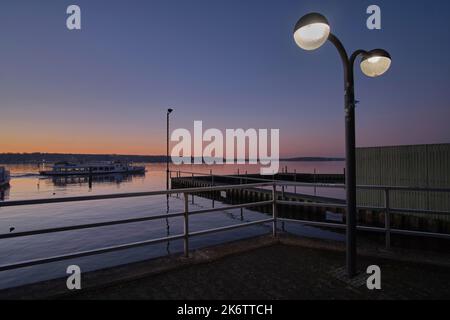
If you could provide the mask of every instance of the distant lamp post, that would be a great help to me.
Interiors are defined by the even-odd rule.
[[[360,65],[362,72],[369,77],[375,77],[383,75],[391,67],[391,56],[385,50],[377,49],[369,51],[361,50],[357,50],[349,57],[344,47],[340,41],[331,31],[328,20],[322,15],[318,13],[311,13],[302,17],[295,26],[294,33],[294,37],[295,41],[299,47],[305,50],[311,51],[319,48],[328,40],[335,46],[341,57],[344,68],[345,94],[346,167],[346,186],[347,208],[347,236],[346,247],[347,260],[346,258],[348,276],[353,277],[356,275],[356,216],[357,212],[356,205],[356,185],[355,134],[355,106],[354,83],[354,64],[358,56],[362,57]]]
[[[169,133],[169,118],[170,114],[174,111],[170,107],[167,111],[167,126],[166,147],[166,190],[169,190],[169,176],[170,172],[169,167],[169,160],[170,162],[169,155],[169,138],[170,140]]]

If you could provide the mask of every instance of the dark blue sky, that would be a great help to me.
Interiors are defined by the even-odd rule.
[[[357,99],[361,101],[357,111],[357,145],[364,146],[450,142],[450,60],[447,56],[450,49],[449,0],[417,1],[391,0],[276,0],[70,0],[2,0],[0,7],[0,38],[2,46],[0,64],[1,152],[15,151],[104,152],[147,154],[164,152],[165,108],[174,107],[173,128],[192,128],[194,120],[203,120],[205,128],[280,128],[281,152],[283,156],[342,155],[344,147],[343,80],[341,63],[335,49],[329,43],[314,52],[301,51],[292,40],[292,29],[299,17],[311,11],[321,12],[329,19],[333,33],[339,36],[349,51],[381,47],[387,49],[393,57],[392,69],[384,76],[376,79],[365,78],[356,65],[355,74]],[[82,10],[82,31],[68,31],[65,26],[66,9],[69,4],[78,4]],[[371,31],[366,28],[366,8],[373,3],[382,8],[382,31]]]

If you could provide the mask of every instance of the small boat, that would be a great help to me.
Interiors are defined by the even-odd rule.
[[[124,174],[128,174],[145,173],[146,170],[144,166],[134,166],[129,163],[125,162],[113,161],[108,161],[106,162],[100,162],[78,163],[62,162],[56,163],[52,166],[50,170],[46,170],[40,171],[40,175],[47,176],[62,176],[85,175],[94,175],[115,174],[119,173]]]
[[[10,180],[10,172],[3,167],[0,167],[0,187],[2,187],[9,186]]]

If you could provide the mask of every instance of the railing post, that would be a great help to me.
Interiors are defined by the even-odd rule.
[[[390,249],[391,245],[391,235],[390,228],[391,230],[390,217],[390,204],[389,189],[387,188],[385,189],[384,190],[385,210],[385,228],[386,232],[385,235],[386,245],[386,249]]]
[[[275,184],[273,184],[272,198],[272,202],[273,220],[273,237],[276,237],[277,235],[277,194],[276,196],[277,189],[277,185]]]
[[[184,193],[184,254],[187,259],[189,256],[189,203],[188,199],[189,195],[186,193]]]

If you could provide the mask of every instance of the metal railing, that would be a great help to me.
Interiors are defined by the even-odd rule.
[[[144,217],[87,224],[76,225],[20,232],[13,232],[6,234],[0,234],[0,239],[9,239],[30,236],[78,230],[125,224],[178,217],[184,217],[184,230],[183,234],[136,242],[90,250],[77,252],[44,258],[29,260],[0,266],[0,271],[4,271],[44,264],[48,263],[95,255],[170,241],[183,239],[184,243],[184,253],[187,258],[189,255],[189,238],[202,235],[239,228],[273,222],[273,218],[266,219],[217,228],[204,230],[193,232],[189,232],[189,216],[234,209],[255,207],[273,204],[273,201],[264,201],[199,210],[190,211],[188,199],[189,195],[207,191],[221,191],[241,189],[253,187],[262,187],[273,186],[273,183],[260,183],[255,184],[230,186],[220,186],[212,188],[192,188],[180,190],[156,191],[148,192],[113,194],[84,196],[42,199],[20,200],[0,202],[0,208],[5,207],[14,207],[47,204],[90,201],[144,197],[154,196],[169,195],[179,193],[184,193],[184,208],[183,212],[169,213]]]
[[[446,239],[450,239],[450,234],[437,233],[396,229],[391,229],[391,215],[394,213],[405,213],[450,215],[450,212],[445,211],[422,209],[400,208],[391,208],[390,196],[393,191],[437,192],[450,193],[450,188],[429,188],[417,187],[395,186],[382,186],[358,185],[357,190],[374,190],[383,192],[384,207],[366,206],[358,206],[357,210],[368,210],[385,213],[384,228],[364,226],[357,226],[357,230],[373,232],[385,233],[386,248],[391,248],[391,234],[396,234],[437,238]],[[296,194],[296,187],[309,187],[314,188],[314,196],[310,196],[319,199],[316,195],[316,188],[345,189],[345,184],[313,183],[309,183],[293,182],[275,179],[275,175],[270,179],[260,178],[248,176],[247,172],[241,174],[238,169],[237,175],[219,175],[218,177],[239,180],[240,184],[250,181],[265,182],[272,182],[275,186],[281,186],[281,198],[285,199],[285,187],[293,186]],[[307,202],[277,200],[277,204],[283,205],[309,207],[324,208],[336,208],[347,209],[346,203]],[[342,224],[291,219],[279,218],[280,221],[298,223],[312,226],[342,229],[346,229],[346,225]],[[187,171],[174,171],[169,174],[175,173],[177,178],[188,178],[194,179],[196,175],[211,178],[211,185],[214,186],[214,176],[212,172],[207,173]],[[183,177],[182,174],[188,175],[188,177]],[[283,175],[288,174],[286,170]]]
[[[183,239],[184,245],[184,256],[189,257],[189,239],[193,237],[245,227],[272,223],[272,235],[277,236],[277,221],[298,223],[311,226],[342,229],[346,228],[344,224],[311,221],[287,219],[278,217],[278,205],[303,206],[311,206],[327,208],[346,208],[345,204],[336,203],[285,201],[281,192],[282,200],[277,199],[279,194],[277,187],[293,186],[339,188],[345,188],[345,185],[329,184],[312,184],[275,181],[266,181],[257,183],[246,184],[213,186],[200,188],[189,188],[136,193],[128,193],[84,196],[42,199],[20,200],[0,202],[0,207],[13,207],[57,203],[76,202],[143,197],[179,194],[184,194],[184,210],[180,212],[96,223],[76,225],[18,232],[13,232],[6,234],[0,234],[0,239],[6,239],[94,228],[179,217],[184,217],[184,230],[183,234],[112,246],[37,259],[29,260],[0,266],[0,271],[4,271],[94,255],[122,250],[170,241]],[[265,219],[216,228],[190,232],[189,227],[189,216],[228,210],[250,208],[267,206],[272,205],[272,217]],[[271,186],[271,200],[197,210],[190,210],[189,203],[189,195],[211,192],[255,188],[265,188]],[[407,230],[392,229],[390,225],[390,213],[412,211],[408,209],[390,208],[389,195],[392,190],[425,191],[450,192],[450,189],[432,189],[384,186],[359,186],[360,189],[366,189],[385,190],[385,207],[357,207],[363,209],[385,212],[385,228],[358,226],[358,230],[385,233],[386,237],[386,246],[390,247],[390,234],[398,234],[450,239],[450,234],[433,233]],[[416,212],[450,214],[450,212],[423,210],[412,210]]]

